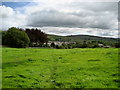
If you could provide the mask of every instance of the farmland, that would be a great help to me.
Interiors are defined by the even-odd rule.
[[[2,51],[2,87],[5,88],[116,88],[120,87],[118,84],[119,80],[118,79],[118,49],[116,48],[96,48],[92,49],[88,48],[62,49],[57,49],[37,48],[3,48]]]

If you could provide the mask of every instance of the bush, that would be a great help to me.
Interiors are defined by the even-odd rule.
[[[56,44],[56,49],[60,49],[61,48],[57,45]]]
[[[120,48],[120,42],[116,42],[118,43],[115,43],[115,48]]]
[[[2,44],[5,45],[6,41],[5,40],[6,36],[5,38],[6,34],[7,31],[3,31],[1,32],[2,38]]]
[[[51,47],[55,48],[55,45],[53,41],[51,44]]]
[[[9,29],[6,33],[5,33],[3,37],[4,37],[3,42],[3,44],[11,47],[19,48],[28,47],[30,42],[28,35],[23,31],[20,30],[14,27],[10,28]]]

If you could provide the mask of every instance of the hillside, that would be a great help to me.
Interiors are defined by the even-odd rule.
[[[96,41],[106,44],[110,44],[111,45],[117,42],[118,40],[118,38],[112,38],[100,37],[96,36],[84,35],[75,35],[65,36],[51,35],[49,34],[48,36],[49,40],[54,41],[67,41],[76,42],[80,43],[84,41]]]

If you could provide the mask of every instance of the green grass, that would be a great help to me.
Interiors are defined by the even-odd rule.
[[[118,76],[118,49],[111,48],[107,49],[103,48],[89,49],[88,48],[82,49],[51,49],[31,48],[20,49],[12,48],[3,48],[2,51],[2,63],[3,67],[2,72],[2,81],[3,79],[2,86],[4,88],[119,88],[118,81],[119,83]]]

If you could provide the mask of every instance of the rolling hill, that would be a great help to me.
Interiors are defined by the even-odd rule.
[[[51,35],[49,33],[48,37],[50,41],[67,41],[68,43],[68,41],[72,42],[76,42],[81,43],[84,41],[88,41],[86,42],[90,41],[94,41],[97,42],[95,41],[109,45],[111,45],[115,43],[119,40],[120,40],[120,37],[119,39],[117,38],[113,38],[101,37],[97,36],[85,35],[75,35],[65,36]]]

